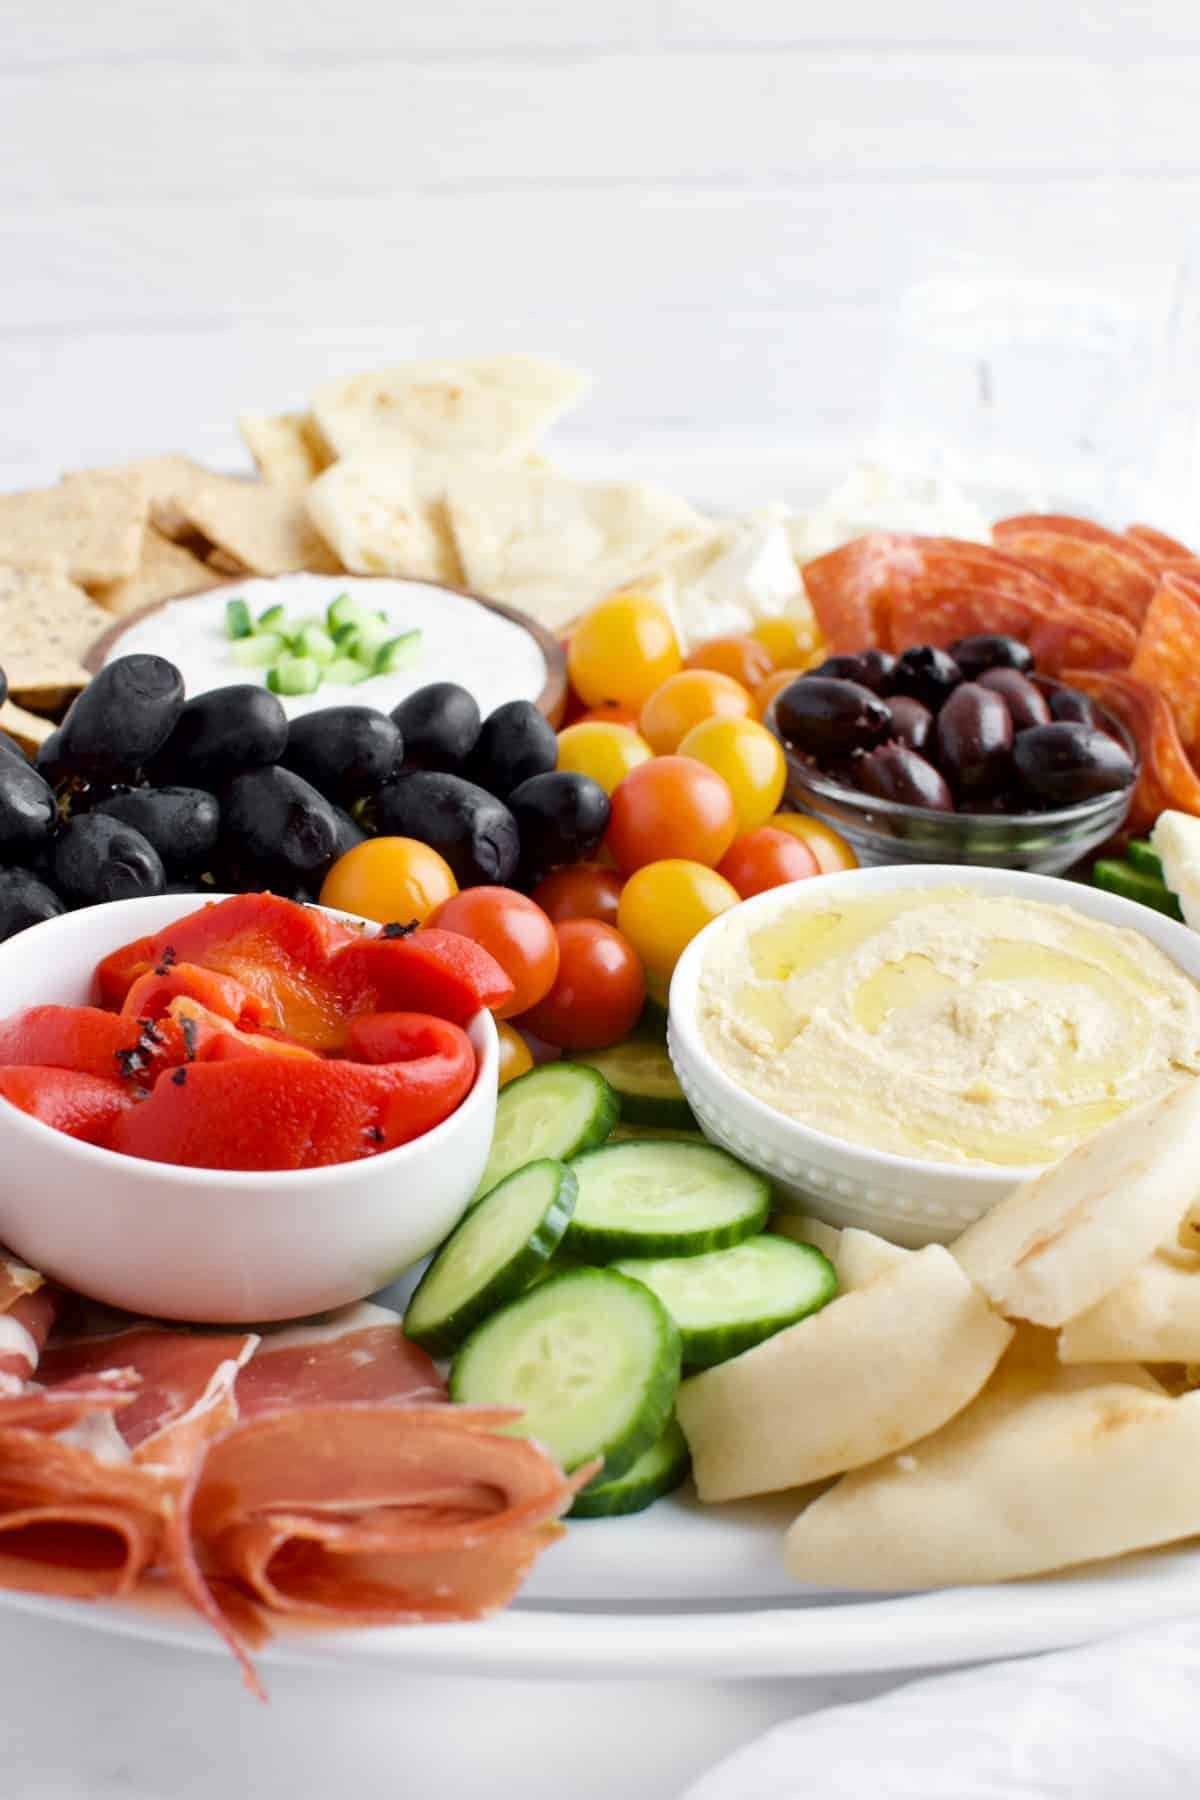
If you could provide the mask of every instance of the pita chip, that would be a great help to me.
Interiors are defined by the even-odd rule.
[[[183,545],[174,542],[150,524],[145,533],[139,566],[133,575],[119,582],[94,590],[94,598],[108,613],[122,617],[159,601],[199,592],[218,585],[225,579]]]
[[[35,564],[52,555],[63,558],[68,577],[82,585],[112,582],[132,573],[137,566],[149,505],[146,483],[134,472],[116,469],[87,471],[66,475],[55,487],[0,495],[0,562],[18,566]]]
[[[533,448],[546,429],[582,394],[587,382],[575,371],[530,355],[508,354],[459,360],[416,361],[323,384],[312,396],[312,413],[325,440],[338,457],[363,452],[383,454],[396,449],[459,457],[476,454],[499,456]]]
[[[850,1227],[842,1232],[835,1264],[841,1292],[848,1292],[865,1287],[878,1276],[901,1265],[913,1252],[892,1243],[866,1230]]]
[[[691,1448],[697,1492],[706,1503],[802,1486],[878,1460],[932,1433],[970,1402],[987,1381],[1013,1335],[942,1246],[929,1246],[742,1355],[682,1382],[676,1413]]]
[[[56,729],[53,721],[30,712],[10,700],[0,705],[0,730],[10,736],[30,755],[34,754]]]
[[[239,432],[264,480],[286,486],[304,488],[327,467],[331,458],[312,413],[296,412],[271,416],[250,414],[240,415],[238,419]]]
[[[87,684],[89,677],[83,663],[91,644],[111,625],[111,619],[84,591],[55,569],[0,566],[0,665],[6,672],[10,692],[17,702],[34,709],[55,710]]]
[[[1066,1323],[1059,1336],[1059,1357],[1063,1363],[1190,1363],[1200,1361],[1200,1253],[1166,1245],[1095,1305]]]
[[[776,1212],[771,1218],[769,1228],[775,1234],[784,1236],[795,1242],[812,1245],[819,1250],[837,1267],[841,1229],[811,1215],[783,1212]]]
[[[1200,1079],[1192,1079],[1167,1094],[1124,1113],[1055,1164],[1018,1187],[954,1242],[951,1253],[1002,1314],[1057,1328],[1092,1307],[1131,1276],[1161,1244],[1173,1241],[1200,1188]]]
[[[441,497],[428,491],[429,470],[418,472],[413,455],[395,452],[388,456],[349,456],[330,466],[306,491],[305,500],[312,523],[346,569],[360,574],[404,576],[454,584],[462,583],[463,573]]]
[[[1200,1465],[1200,1391],[1173,1398],[1145,1371],[1133,1365],[1064,1367],[1055,1358],[1052,1338],[1023,1330],[992,1380],[970,1406],[909,1450],[848,1475],[800,1514],[785,1539],[784,1566],[796,1580],[829,1586],[893,1590],[966,1584],[1031,1576],[1176,1541],[1200,1533],[1200,1485],[1185,1474]]]

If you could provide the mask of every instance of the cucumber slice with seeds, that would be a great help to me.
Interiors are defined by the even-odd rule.
[[[605,1141],[618,1117],[618,1100],[610,1085],[593,1069],[559,1062],[536,1068],[506,1085],[499,1095],[491,1153],[476,1195],[484,1196],[502,1180],[532,1160],[547,1157],[566,1160]]]
[[[776,1236],[754,1236],[731,1248],[698,1256],[655,1259],[626,1259],[612,1266],[656,1292],[680,1330],[684,1363],[690,1368],[704,1368],[738,1355],[826,1305],[837,1294],[838,1282],[833,1266],[817,1248]]]
[[[661,1437],[622,1475],[612,1478],[602,1475],[586,1485],[577,1495],[568,1515],[572,1518],[596,1518],[631,1514],[644,1510],[659,1498],[675,1490],[687,1476],[691,1462],[689,1447],[679,1424],[672,1414]]]
[[[527,1165],[501,1183],[469,1213],[435,1255],[410,1300],[403,1322],[407,1337],[436,1355],[453,1351],[480,1322],[520,1294],[538,1278],[559,1245],[573,1210],[577,1185],[573,1172],[561,1161],[543,1159]]]
[[[694,1116],[679,1083],[665,1045],[648,1038],[633,1038],[606,1049],[579,1054],[573,1059],[599,1071],[616,1091],[620,1103],[622,1123],[681,1129],[697,1129]]]
[[[772,1196],[766,1180],[714,1145],[677,1139],[639,1138],[604,1146],[576,1157],[573,1163],[579,1186],[575,1211],[563,1243],[566,1251],[590,1262],[608,1262],[632,1256],[691,1256],[726,1248],[764,1231]]]
[[[544,1281],[487,1320],[469,1336],[453,1362],[449,1395],[455,1403],[523,1408],[522,1420],[504,1429],[539,1440],[568,1471],[601,1457],[608,1480],[623,1474],[660,1438],[674,1403],[681,1369],[679,1334],[665,1309],[648,1288],[609,1270],[586,1268]]]

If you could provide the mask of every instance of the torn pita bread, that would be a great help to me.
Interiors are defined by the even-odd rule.
[[[837,1271],[840,1291],[849,1292],[865,1287],[878,1276],[898,1266],[914,1253],[860,1228],[848,1228],[842,1232],[835,1265]]]
[[[966,1410],[909,1451],[849,1475],[802,1513],[787,1533],[785,1568],[798,1581],[863,1589],[912,1589],[1031,1576],[1176,1541],[1200,1533],[1200,1485],[1184,1473],[1200,1466],[1200,1392],[1173,1399],[1144,1371],[1132,1365],[1064,1367],[1054,1357],[1053,1341],[1028,1345],[1042,1335],[1023,1331],[990,1383]]]
[[[1191,1209],[1180,1226],[1178,1241],[1181,1247],[1188,1248],[1200,1251],[1200,1204]]]
[[[17,702],[34,710],[56,710],[87,684],[89,677],[82,663],[93,642],[112,624],[108,615],[62,573],[0,565],[0,665],[6,672],[10,692]]]
[[[34,754],[55,730],[54,722],[23,709],[10,700],[0,705],[0,730],[9,735],[29,754]]]
[[[1200,1253],[1172,1246],[1159,1248],[1147,1262],[1090,1309],[1067,1322],[1059,1335],[1059,1358],[1065,1363],[1188,1363],[1200,1361]]]
[[[193,483],[186,493],[176,493],[173,502],[191,529],[245,572],[269,575],[305,570],[321,573],[337,573],[342,567],[309,518],[303,492],[269,483],[208,474],[202,482]]]
[[[271,416],[248,414],[240,415],[237,422],[240,434],[264,479],[285,486],[306,488],[333,460],[312,413],[297,412]]]
[[[1124,1113],[1056,1163],[1017,1188],[956,1240],[951,1253],[1004,1315],[1055,1328],[1086,1311],[1130,1276],[1163,1243],[1173,1241],[1200,1188],[1200,1079],[1193,1079],[1167,1094]]]
[[[874,1461],[928,1435],[966,1406],[988,1379],[1014,1332],[997,1316],[944,1248],[932,1245],[742,1355],[684,1381],[677,1398],[677,1416],[691,1447],[696,1487],[703,1501],[720,1501],[804,1485]]]
[[[311,521],[346,569],[360,574],[405,576],[460,585],[464,576],[441,497],[423,492],[413,456],[397,453],[388,457],[352,456],[336,462],[308,487],[305,498]]]
[[[364,452],[382,455],[395,448],[439,454],[499,456],[533,448],[547,428],[581,395],[587,384],[581,375],[563,366],[521,353],[456,360],[411,362],[322,385],[312,396],[312,411],[323,437],[338,457]]]
[[[118,470],[96,470],[67,475],[55,487],[0,495],[0,562],[18,565],[34,564],[50,555],[63,557],[69,578],[81,585],[110,582],[131,574],[137,565],[149,507],[146,485],[134,472]]]
[[[510,601],[554,630],[566,625],[595,600],[620,588],[649,563],[709,534],[710,523],[684,500],[638,482],[583,484],[556,473],[515,465],[477,461],[452,472],[446,494],[450,521],[469,586],[485,595]]]
[[[769,1229],[775,1234],[784,1236],[796,1242],[812,1245],[823,1253],[836,1267],[839,1245],[842,1234],[840,1229],[810,1215],[795,1213],[777,1212],[772,1215]]]
[[[94,598],[108,613],[123,616],[159,601],[202,591],[221,584],[224,578],[183,545],[173,542],[150,524],[145,534],[139,566],[132,576],[106,587],[95,589]]]

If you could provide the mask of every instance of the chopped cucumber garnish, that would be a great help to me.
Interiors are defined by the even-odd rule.
[[[630,1514],[644,1510],[659,1498],[675,1490],[688,1475],[691,1460],[688,1443],[673,1414],[659,1439],[622,1475],[612,1478],[603,1473],[585,1486],[577,1495],[568,1516],[574,1518],[595,1518]]]
[[[477,1192],[482,1197],[516,1170],[535,1159],[549,1157],[564,1161],[605,1141],[618,1117],[618,1099],[607,1081],[593,1069],[566,1063],[539,1066],[506,1085],[499,1095],[491,1153]]]
[[[353,658],[338,656],[324,666],[324,679],[327,684],[354,686],[368,679],[371,671]]]
[[[586,1261],[605,1262],[632,1256],[681,1257],[722,1250],[764,1231],[770,1204],[770,1188],[765,1179],[716,1146],[679,1139],[645,1138],[610,1144],[577,1156],[573,1163],[579,1186],[574,1216],[564,1239],[564,1249]],[[512,1083],[505,1093],[513,1092],[520,1083]]]
[[[677,1079],[665,1045],[650,1038],[637,1037],[603,1050],[577,1053],[575,1059],[599,1071],[618,1094],[622,1124],[641,1124],[679,1129],[695,1129],[694,1117]]]
[[[296,654],[309,657],[321,664],[326,665],[331,663],[337,658],[337,651],[333,640],[322,626],[310,624],[298,632],[292,640]]]
[[[259,631],[279,631],[286,635],[287,627],[286,611],[282,604],[275,604],[265,609],[259,616],[255,627]]]
[[[607,1480],[623,1474],[661,1437],[673,1406],[681,1369],[679,1335],[667,1312],[648,1288],[610,1270],[585,1268],[541,1282],[476,1328],[457,1353],[450,1376],[450,1399],[462,1404],[521,1407],[523,1417],[505,1430],[537,1439],[569,1471],[600,1457]]]
[[[272,665],[287,651],[287,640],[277,633],[262,633],[243,638],[233,644],[230,651],[231,660],[240,667],[246,668],[265,667]]]
[[[226,636],[232,640],[248,638],[254,630],[248,605],[242,598],[226,601],[224,617]]]
[[[267,672],[267,687],[275,694],[291,697],[300,696],[316,692],[321,683],[322,673],[320,664],[310,657],[284,656]]]
[[[684,1365],[701,1369],[740,1354],[827,1304],[837,1293],[837,1278],[831,1262],[815,1247],[764,1234],[750,1238],[731,1248],[694,1256],[622,1260],[612,1266],[643,1283],[659,1296],[680,1330]]]
[[[340,629],[352,624],[359,624],[369,618],[370,614],[348,593],[342,593],[329,603],[326,615],[327,627],[333,635]]]
[[[503,1181],[474,1207],[436,1254],[411,1298],[404,1321],[407,1336],[436,1355],[454,1350],[480,1322],[523,1292],[542,1273],[563,1237],[573,1209],[577,1185],[573,1172],[562,1162],[546,1159],[532,1162]]]
[[[413,629],[390,638],[377,650],[371,671],[376,674],[390,674],[412,665],[419,654],[422,635],[420,629]]]

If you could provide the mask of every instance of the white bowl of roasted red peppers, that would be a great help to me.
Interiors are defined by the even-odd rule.
[[[976,863],[1053,873],[1066,870],[1117,834],[1128,812],[1138,771],[1137,749],[1123,725],[1086,695],[1039,674],[1027,646],[1008,636],[973,636],[942,649],[918,643],[896,655],[874,648],[831,657],[788,686],[775,700],[768,720],[784,746],[789,768],[789,803],[829,821],[850,840],[863,865],[906,861]]]

